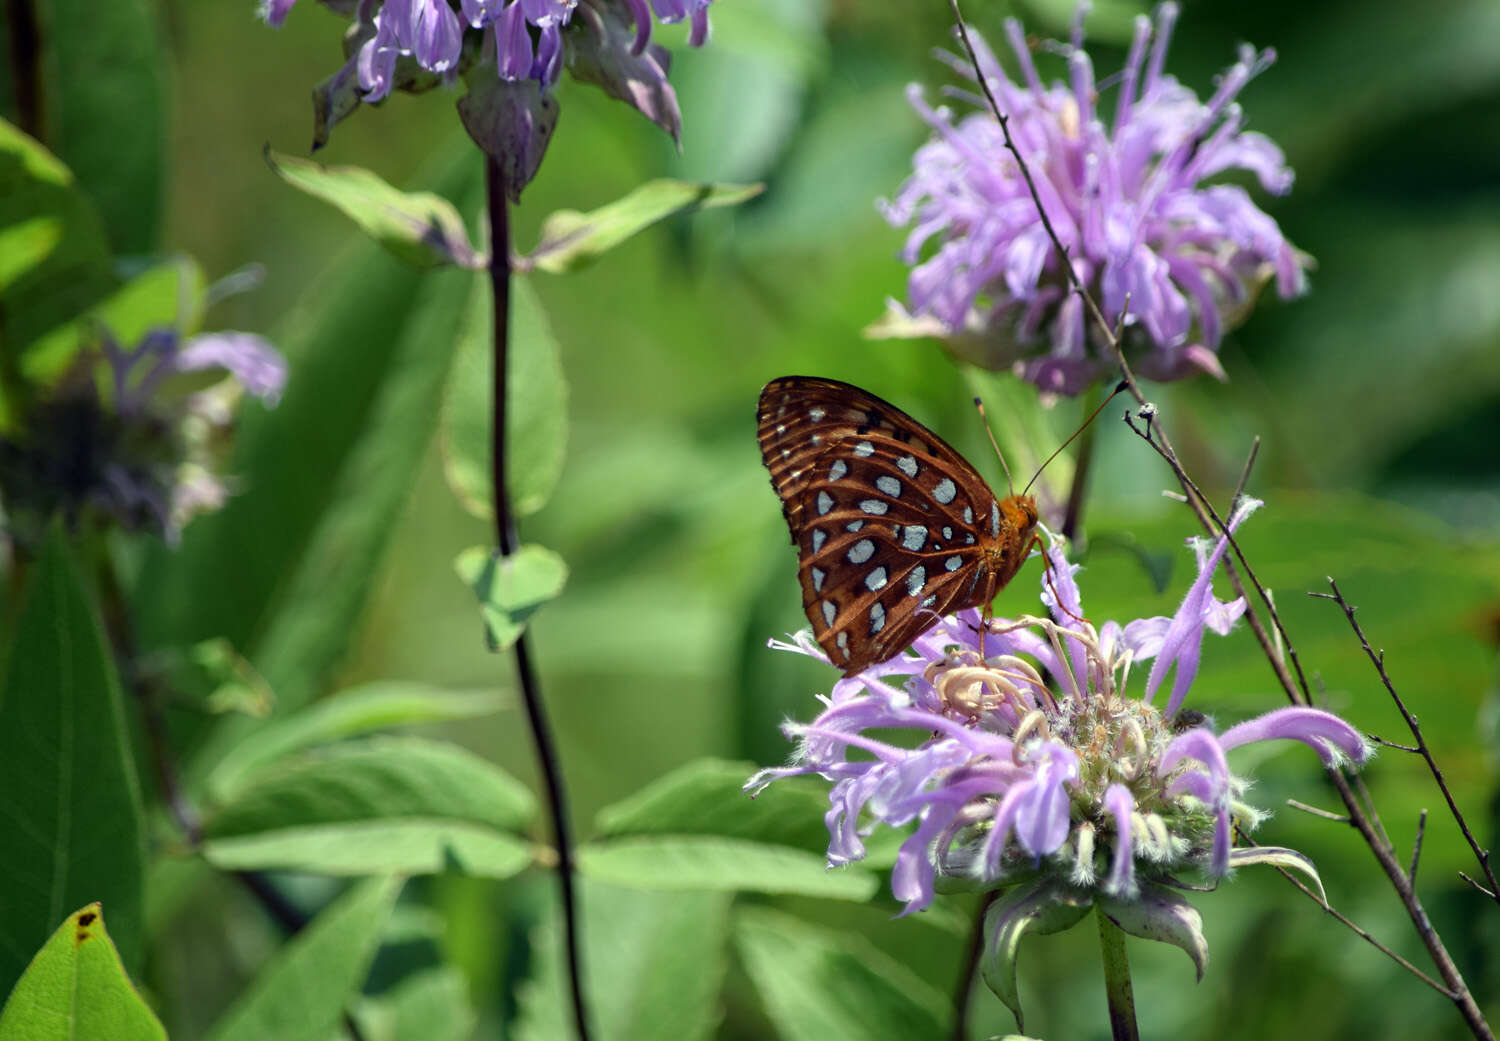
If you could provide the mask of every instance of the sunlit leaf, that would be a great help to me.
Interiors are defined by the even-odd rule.
[[[166,1041],[166,1031],[132,984],[105,927],[100,903],[94,902],[69,916],[32,960],[0,1012],[0,1041]]]
[[[660,179],[646,183],[619,200],[587,213],[568,210],[558,210],[545,219],[539,242],[531,254],[519,263],[552,273],[565,273],[585,265],[646,228],[668,217],[704,209],[736,205],[762,193],[763,185],[715,185]]]
[[[560,593],[567,577],[567,567],[558,555],[540,545],[521,546],[513,555],[503,557],[484,547],[472,547],[459,555],[455,562],[455,568],[461,580],[473,590],[478,599],[488,644],[491,650],[501,650],[510,646],[518,639],[529,619],[537,610]]]
[[[400,259],[419,268],[452,264],[473,269],[483,268],[487,260],[470,245],[461,214],[446,198],[431,192],[402,192],[366,168],[349,166],[327,167],[312,161],[274,153],[267,149],[264,156],[274,172],[290,185],[331,204],[355,221],[366,233]]]

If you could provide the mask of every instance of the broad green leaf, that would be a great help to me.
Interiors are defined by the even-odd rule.
[[[1066,930],[1081,920],[1092,907],[1088,897],[1043,881],[1039,883],[1019,886],[1005,893],[991,903],[985,915],[984,928],[984,945],[980,963],[981,974],[989,987],[1014,1014],[1018,1028],[1024,1029],[1016,972],[1020,941],[1029,933],[1046,934]]]
[[[737,838],[822,853],[828,845],[828,831],[823,819],[828,807],[827,783],[793,778],[776,782],[751,798],[743,787],[756,770],[751,764],[705,759],[689,763],[660,778],[638,792],[598,813],[598,832],[601,837],[672,834]]]
[[[473,1035],[476,1018],[470,1003],[468,983],[461,972],[449,966],[439,966],[415,973],[380,994],[362,997],[354,1015],[364,1041],[465,1041]]]
[[[511,317],[507,358],[507,477],[512,510],[517,517],[534,513],[546,504],[560,476],[567,438],[567,387],[561,364],[560,348],[532,284],[525,278],[511,279]],[[493,301],[488,278],[475,278],[445,397],[442,426],[445,472],[455,494],[470,513],[486,519],[493,516],[492,490],[493,346]]]
[[[441,819],[380,820],[341,822],[301,827],[286,827],[235,837],[208,839],[202,849],[207,860],[220,870],[281,870],[340,876],[392,873],[411,875],[457,872],[470,876],[498,879],[511,878],[531,865],[535,857],[531,842],[486,826]]]
[[[104,230],[97,213],[78,186],[69,170],[40,144],[10,124],[0,120],[0,343],[0,433],[11,428],[31,386],[55,380],[66,368],[81,343],[80,317],[112,291],[114,283]]]
[[[543,223],[540,240],[530,255],[518,262],[524,271],[534,268],[556,274],[576,270],[653,224],[673,216],[705,209],[737,205],[760,194],[764,185],[726,185],[698,184],[668,179],[658,179],[646,183],[622,198],[588,213],[561,209],[548,216]]]
[[[446,198],[431,192],[404,192],[392,186],[368,169],[350,166],[327,167],[312,161],[274,153],[267,148],[264,155],[272,170],[287,183],[338,208],[371,237],[403,261],[421,269],[451,264],[472,269],[483,269],[487,259],[470,245],[461,213]]]
[[[749,891],[769,893],[793,893],[823,898],[864,901],[873,897],[881,885],[878,877],[858,866],[828,867],[825,855],[754,841],[713,836],[681,836],[672,835],[612,839],[587,843],[577,850],[580,872],[602,881],[644,889]]]
[[[277,692],[279,711],[293,711],[308,701],[345,650],[377,566],[426,450],[472,278],[464,271],[417,273],[394,262],[375,245],[362,242],[338,261],[273,340],[288,354],[292,376],[275,412],[249,406],[241,412],[234,459],[229,468],[243,489],[219,513],[194,521],[176,552],[154,547],[133,590],[142,643],[146,648],[224,637],[249,658]],[[476,199],[479,186],[471,149],[463,147],[442,154],[443,168],[435,178],[445,196]],[[228,720],[223,741],[203,753],[210,761],[230,746],[241,728]]]
[[[474,592],[478,599],[490,650],[502,650],[512,645],[519,637],[530,617],[542,606],[560,593],[567,576],[567,568],[560,557],[544,547],[529,544],[508,557],[500,557],[484,547],[472,547],[459,555],[454,564],[459,576]]]
[[[450,820],[485,825],[500,831],[518,832],[528,826],[534,813],[534,798],[526,788],[485,760],[455,744],[408,737],[386,737],[338,744],[252,770],[238,785],[238,795],[206,820],[203,834],[212,839],[259,834],[314,825],[397,820],[407,818]]]
[[[788,915],[763,908],[745,908],[735,917],[734,932],[736,947],[773,1023],[784,1041],[888,1041],[895,1038],[928,1041],[949,1037],[947,999],[912,971],[858,937],[812,926]]]
[[[159,6],[149,0],[114,0],[102,5],[86,0],[42,0],[36,5],[44,25],[43,111],[48,125],[44,135],[71,169],[102,215],[115,253],[147,254],[156,249],[162,216],[164,176],[168,152],[167,78],[170,66]]]
[[[505,703],[494,693],[449,691],[415,682],[382,681],[351,688],[320,700],[292,715],[260,727],[237,744],[216,764],[207,780],[209,793],[216,802],[225,803],[242,788],[250,774],[276,759],[308,747],[389,728],[472,718],[497,712]]]
[[[727,961],[728,897],[712,893],[647,893],[587,883],[580,887],[581,911],[586,926],[583,932],[585,992],[590,1000],[594,1036],[601,1041],[696,1041],[712,1037],[719,1018],[720,991]],[[513,1034],[517,1041],[552,1041],[573,1036],[556,913],[542,930],[531,960],[537,974],[520,991],[520,1015]]]
[[[69,915],[32,960],[0,1012],[0,1041],[166,1041],[166,1031],[131,983],[105,926],[100,903],[95,902]]]
[[[402,885],[396,878],[377,878],[360,883],[319,914],[306,930],[288,941],[208,1034],[211,1041],[328,1041],[365,976],[387,918]]]
[[[119,949],[127,969],[135,966],[140,955],[145,853],[140,800],[125,713],[111,657],[63,536],[54,528],[33,575],[31,587],[14,632],[14,643],[0,695],[0,804],[0,932],[0,991],[8,991],[30,958],[72,908],[98,900],[108,909]]]

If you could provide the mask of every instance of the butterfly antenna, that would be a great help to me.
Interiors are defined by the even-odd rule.
[[[1128,388],[1127,383],[1122,380],[1105,400],[1088,416],[1075,432],[1054,451],[1038,468],[1032,479],[1028,483],[1023,491],[1025,495],[1048,464],[1052,461],[1087,428],[1090,424],[1115,396]]]
[[[973,400],[982,422],[1007,479],[1007,483],[1010,494],[1014,496],[1014,488],[1012,478],[1004,457],[988,422],[983,403],[980,397],[975,396]]]

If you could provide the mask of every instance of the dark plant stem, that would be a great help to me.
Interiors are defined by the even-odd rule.
[[[578,1041],[587,1041],[590,1037],[581,971],[581,927],[577,897],[574,856],[564,783],[558,755],[535,674],[531,665],[527,634],[523,632],[514,645],[518,682],[541,769],[554,838],[561,895],[567,966],[574,1023]],[[489,269],[494,303],[492,478],[496,536],[501,555],[508,556],[516,551],[518,542],[508,496],[506,461],[508,340],[511,268],[508,206],[502,173],[496,160],[485,157],[490,247]]]
[[[42,130],[43,124],[41,77],[41,38],[37,16],[33,0],[6,0],[7,33],[9,44],[9,60],[12,95],[14,101],[17,124],[25,133],[45,143]]]
[[[1133,991],[1124,933],[1101,909],[1096,908],[1101,940],[1101,948],[1110,1021],[1112,1041],[1139,1041],[1140,1036],[1136,1018]]]
[[[984,894],[977,908],[969,942],[955,988],[953,1003],[953,1026],[951,1035],[954,1041],[967,1041],[968,1019],[974,981],[978,965],[984,946],[984,926],[988,910],[998,896],[998,890]]]

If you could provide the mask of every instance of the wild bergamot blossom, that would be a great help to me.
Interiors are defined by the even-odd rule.
[[[833,782],[828,817],[830,866],[859,860],[876,825],[916,826],[902,845],[892,875],[892,892],[909,913],[927,907],[940,884],[1010,890],[993,906],[987,979],[1009,1001],[998,930],[1021,919],[1046,932],[1071,925],[1096,902],[1126,931],[1179,944],[1193,957],[1201,972],[1206,953],[1194,909],[1168,889],[1186,872],[1217,880],[1240,864],[1271,861],[1316,875],[1309,861],[1290,850],[1234,846],[1234,830],[1247,835],[1265,815],[1242,800],[1247,782],[1230,771],[1226,753],[1251,742],[1287,738],[1308,744],[1327,766],[1367,761],[1371,747],[1356,729],[1328,711],[1301,707],[1282,708],[1216,733],[1205,716],[1180,711],[1196,674],[1205,630],[1226,634],[1244,611],[1244,601],[1219,602],[1210,583],[1228,542],[1223,536],[1213,544],[1197,539],[1198,576],[1175,615],[1095,625],[1085,619],[1072,566],[1059,549],[1049,549],[1041,594],[1050,616],[992,620],[985,631],[974,608],[945,618],[903,655],[837,682],[814,722],[785,724],[785,733],[798,744],[790,766],[760,771],[745,787],[753,794],[779,778],[813,773]],[[774,646],[827,660],[806,632]],[[1140,698],[1125,694],[1132,668],[1152,661]],[[1262,504],[1246,498],[1228,521],[1232,530]],[[914,748],[888,740],[891,729],[920,735]],[[1173,677],[1164,707],[1155,702],[1170,673]]]
[[[1283,299],[1304,291],[1304,259],[1239,185],[1204,183],[1227,170],[1245,170],[1273,195],[1289,192],[1294,177],[1278,147],[1264,135],[1244,130],[1245,116],[1235,100],[1249,81],[1273,62],[1274,52],[1244,48],[1207,102],[1162,70],[1178,7],[1165,2],[1152,21],[1138,16],[1111,118],[1099,106],[1100,89],[1083,42],[1081,5],[1069,44],[1054,44],[1066,59],[1070,83],[1042,83],[1019,22],[1008,19],[1005,31],[1020,74],[1014,82],[982,40],[970,32],[984,77],[1035,180],[1042,204],[1080,278],[1112,322],[1126,309],[1124,345],[1138,373],[1164,381],[1203,371],[1224,378],[1216,353],[1223,334],[1246,317],[1260,288],[1273,277]],[[995,369],[1010,367],[1043,390],[1075,395],[1114,366],[1078,295],[1068,292],[1064,268],[988,103],[975,89],[949,92],[973,110],[956,121],[949,108],[930,108],[919,85],[911,86],[908,99],[935,134],[915,155],[912,175],[882,210],[891,224],[911,227],[902,256],[912,267],[908,285],[909,314],[893,302],[885,333],[936,333],[965,358]],[[975,79],[969,61],[943,55],[961,75]]]
[[[89,513],[99,515],[128,530],[149,530],[174,545],[192,516],[222,507],[231,487],[218,471],[237,401],[247,392],[269,406],[277,404],[288,374],[285,359],[268,341],[254,334],[226,330],[185,339],[173,328],[157,328],[146,333],[134,347],[124,347],[106,330],[100,330],[98,344],[84,351],[59,385],[33,405],[17,430],[0,437],[0,503],[10,535],[33,542],[53,514],[62,513],[73,524]]]
[[[492,57],[499,78],[508,81],[532,79],[549,86],[557,81],[564,63],[563,31],[581,5],[595,10],[594,25],[607,14],[608,0],[459,0],[457,9],[447,0],[385,0],[379,5],[363,0],[358,17],[374,25],[374,32],[359,48],[357,64],[360,85],[370,103],[384,98],[393,86],[398,57],[411,55],[423,70],[450,76],[460,63],[466,29],[482,31],[489,36],[481,52]],[[689,44],[700,46],[709,34],[708,8],[712,0],[649,0],[613,0],[622,4],[636,26],[630,52],[638,56],[649,47],[653,13],[662,23],[690,22]],[[270,25],[280,27],[296,0],[264,0],[261,13]]]

